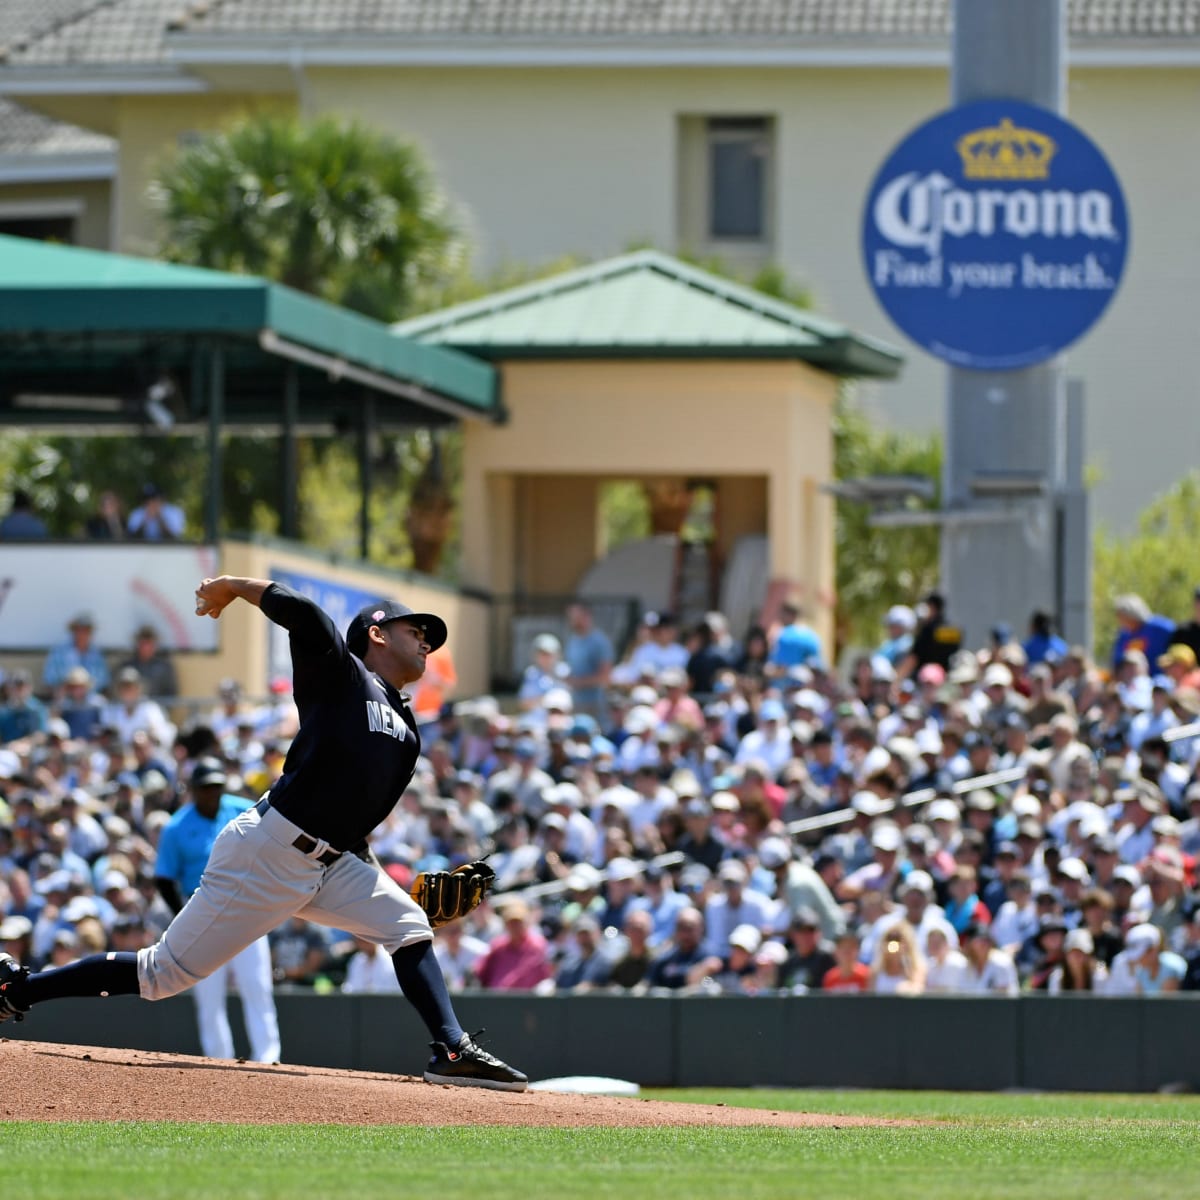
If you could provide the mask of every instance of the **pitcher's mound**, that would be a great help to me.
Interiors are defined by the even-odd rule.
[[[482,1089],[431,1085],[409,1076],[299,1066],[238,1063],[178,1055],[0,1039],[0,1120],[51,1121],[123,1120],[278,1124],[592,1126],[760,1125],[782,1127],[827,1127],[914,1123],[614,1097],[571,1095],[549,1092],[506,1093]]]

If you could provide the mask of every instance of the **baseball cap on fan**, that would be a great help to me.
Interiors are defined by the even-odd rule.
[[[422,627],[431,652],[440,648],[447,640],[448,632],[444,621],[436,615],[416,612],[399,602],[385,600],[366,605],[351,621],[346,634],[346,643],[351,652],[361,659],[366,654],[368,632],[371,626],[381,626],[395,620],[404,619]]]

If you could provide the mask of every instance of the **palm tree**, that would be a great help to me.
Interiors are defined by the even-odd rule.
[[[419,152],[413,146],[357,123],[326,116],[307,123],[291,116],[251,116],[184,147],[162,164],[150,187],[150,200],[164,221],[160,255],[170,261],[259,275],[385,321],[398,319],[420,306],[422,295],[460,271],[466,247],[458,224]]]
[[[466,244],[456,217],[415,147],[355,122],[326,117],[307,122],[290,116],[254,115],[183,147],[161,165],[150,187],[150,199],[164,223],[159,255],[169,261],[261,276],[385,322],[419,311],[464,273]],[[411,540],[409,550],[420,570],[436,570],[449,531],[453,499],[436,447],[398,484]],[[307,533],[315,543],[336,542],[341,523],[323,520],[320,514],[335,500],[323,486],[301,484],[308,497]],[[425,441],[413,434],[399,458],[413,460]],[[379,546],[383,561],[404,561],[398,548]]]

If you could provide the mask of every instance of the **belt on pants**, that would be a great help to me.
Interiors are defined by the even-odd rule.
[[[292,841],[292,846],[307,856],[313,857],[324,866],[329,867],[340,858],[343,852],[330,847],[318,854],[313,853],[321,844],[318,840],[302,832]],[[263,797],[255,806],[255,810],[260,816],[264,815],[271,806],[269,796]]]

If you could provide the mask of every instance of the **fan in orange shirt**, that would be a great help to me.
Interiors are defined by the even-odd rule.
[[[444,645],[427,657],[424,676],[410,687],[411,707],[420,724],[437,718],[448,696],[457,684],[457,674],[448,645]]]

